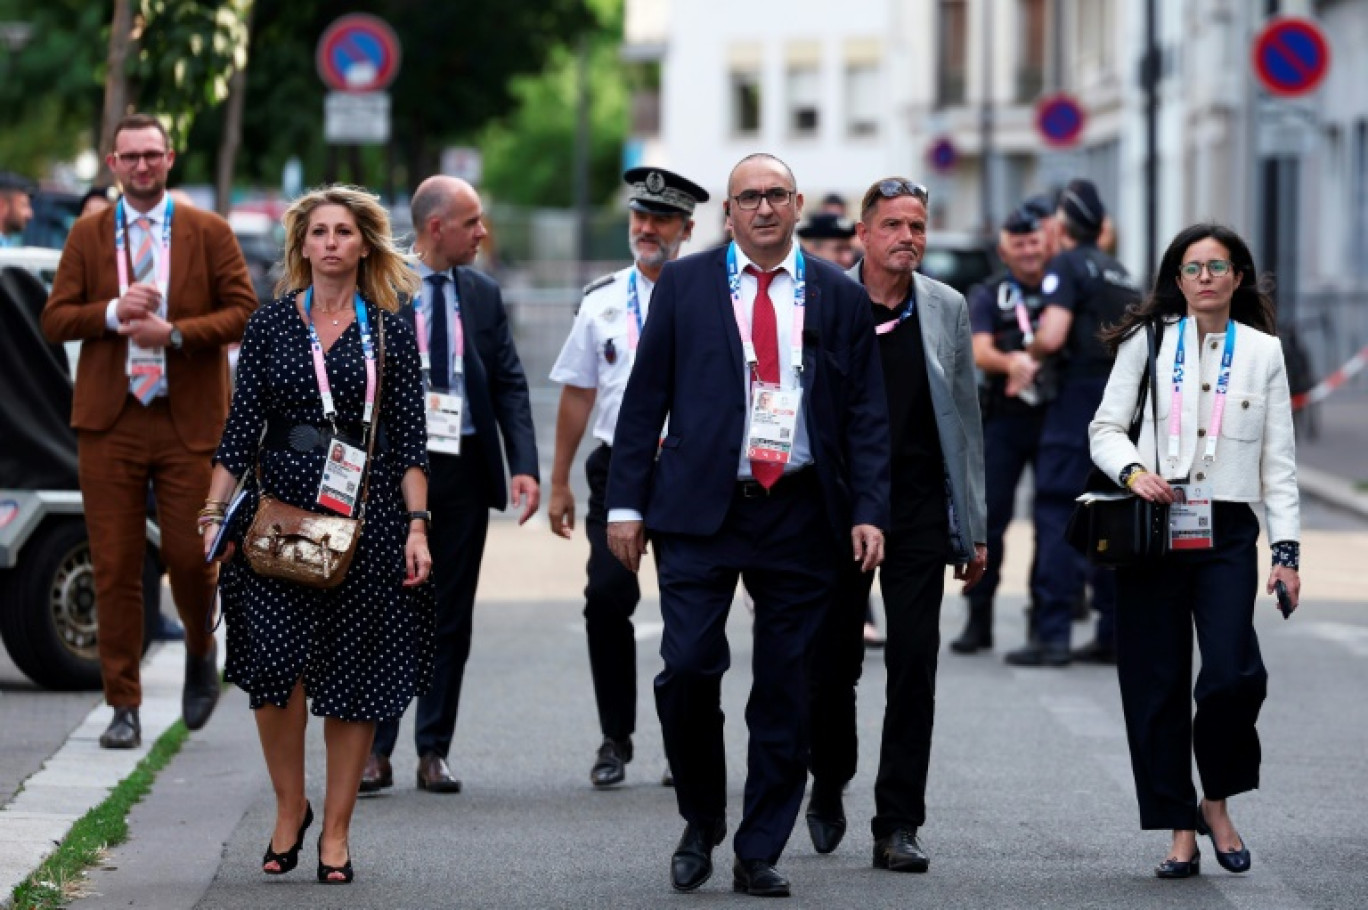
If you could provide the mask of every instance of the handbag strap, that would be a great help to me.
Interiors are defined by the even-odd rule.
[[[374,459],[374,447],[382,412],[385,358],[385,327],[384,312],[377,307],[377,333],[378,337],[377,354],[377,374],[374,418],[368,429],[367,458],[359,494],[357,516],[358,520],[364,519],[369,479]]]
[[[1158,387],[1157,380],[1157,356],[1158,340],[1156,336],[1162,334],[1162,322],[1160,318],[1146,324],[1148,355],[1148,373],[1150,396],[1150,407],[1154,431],[1155,455],[1155,467],[1157,471],[1160,463],[1158,439],[1159,429],[1157,414]],[[1156,332],[1155,322],[1160,326]]]

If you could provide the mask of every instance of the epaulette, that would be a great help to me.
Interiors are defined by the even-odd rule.
[[[609,273],[589,284],[584,287],[582,294],[586,296],[595,291],[612,283],[616,280],[616,273]]]

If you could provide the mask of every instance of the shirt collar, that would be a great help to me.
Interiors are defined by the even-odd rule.
[[[789,249],[785,257],[774,271],[785,271],[791,279],[796,275],[797,271],[796,261],[799,248],[797,244],[791,240]],[[746,255],[739,244],[735,244],[738,271],[744,273],[747,267],[754,265],[753,261]]]
[[[139,217],[146,217],[154,225],[162,223],[165,218],[165,213],[170,195],[163,191],[162,197],[146,213],[141,213],[125,200],[125,210],[130,220],[135,220]]]
[[[436,274],[444,275],[448,280],[452,280],[452,270],[448,268],[440,271],[433,270],[420,260],[418,260],[415,266],[419,274],[424,281],[430,276]]]

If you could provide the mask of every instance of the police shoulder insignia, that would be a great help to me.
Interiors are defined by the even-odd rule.
[[[587,296],[587,295],[612,283],[616,280],[616,273],[610,273],[585,286],[582,293]]]

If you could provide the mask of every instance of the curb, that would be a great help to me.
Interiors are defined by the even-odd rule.
[[[1315,499],[1331,507],[1345,511],[1364,519],[1368,520],[1368,493],[1357,489],[1353,482],[1332,474],[1302,465],[1298,465],[1297,470],[1299,488],[1304,495]]]

